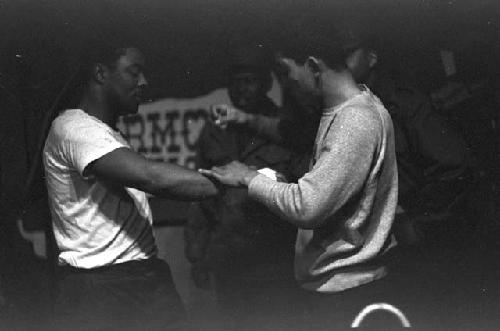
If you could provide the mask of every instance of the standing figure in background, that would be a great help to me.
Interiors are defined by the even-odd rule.
[[[281,317],[284,323],[287,319],[280,316],[280,312],[287,309],[287,292],[295,287],[293,279],[293,247],[295,239],[295,229],[272,213],[262,204],[249,198],[245,188],[227,188],[224,194],[209,200],[193,203],[185,232],[186,246],[186,254],[192,265],[192,274],[196,284],[201,287],[209,286],[211,274],[213,275],[216,295],[223,315],[227,317],[232,328],[239,330],[246,328],[252,330],[261,325],[262,321],[277,320]],[[232,161],[239,161],[253,168],[271,168],[286,176],[290,160],[290,151],[270,141],[265,137],[259,137],[255,132],[235,122],[221,129],[208,120],[198,140],[197,168],[209,168],[222,165]],[[235,49],[228,73],[228,92],[232,105],[250,114],[261,115],[273,118],[278,117],[278,108],[267,95],[271,88],[272,82],[270,67],[270,57],[264,47],[255,45]],[[230,106],[218,105],[216,109],[223,112]]]
[[[445,243],[450,245],[448,257],[456,256],[456,250],[470,234],[470,225],[465,212],[465,202],[474,187],[474,169],[472,159],[462,136],[433,108],[430,98],[415,88],[405,80],[390,76],[379,64],[379,55],[380,43],[378,37],[359,26],[347,25],[339,29],[339,35],[345,55],[347,65],[358,82],[367,84],[381,100],[389,112],[394,123],[399,182],[398,215],[395,225],[395,232],[401,244],[416,244],[424,249],[424,254],[430,259],[434,259],[441,254]]]
[[[219,192],[214,184],[196,172],[176,165],[152,161],[133,151],[115,127],[118,117],[137,113],[142,91],[147,84],[143,71],[145,62],[143,54],[136,48],[126,45],[116,45],[117,40],[110,39],[93,45],[85,45],[88,52],[80,64],[80,72],[75,79],[74,100],[70,100],[70,109],[64,109],[53,122],[45,142],[43,157],[54,235],[59,250],[58,261],[60,266],[55,306],[55,329],[164,330],[183,323],[184,311],[168,266],[164,261],[157,258],[157,247],[153,235],[151,210],[145,192],[164,197],[192,200],[215,196]]]

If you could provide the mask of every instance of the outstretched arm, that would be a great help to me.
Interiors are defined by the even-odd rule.
[[[325,139],[329,141],[322,148],[317,161],[312,170],[299,179],[297,184],[276,182],[266,177],[238,162],[233,162],[227,165],[210,169],[199,170],[204,174],[214,178],[227,185],[233,186],[248,187],[250,196],[262,203],[286,220],[299,228],[310,229],[321,226],[327,218],[342,208],[354,196],[359,193],[364,184],[369,173],[378,142],[380,133],[377,125],[366,125],[373,121],[373,114],[355,109],[342,112],[342,118],[338,118],[332,125]]]
[[[279,130],[281,119],[276,117],[268,116],[257,114],[248,113],[235,107],[224,104],[219,105],[215,105],[211,107],[210,114],[213,119],[215,125],[223,129],[231,125],[237,125],[244,126],[252,130],[258,134],[274,142],[281,143],[283,139],[279,132]]]
[[[218,189],[212,181],[198,173],[178,165],[148,160],[143,156],[127,148],[118,148],[94,161],[87,166],[84,171],[84,176],[93,175],[102,180],[123,186],[135,188],[148,193],[158,196],[181,200],[198,200],[213,196],[218,194]]]

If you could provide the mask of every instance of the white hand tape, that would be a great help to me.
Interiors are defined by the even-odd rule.
[[[277,175],[276,171],[273,170],[269,168],[262,168],[258,170],[257,171],[261,174],[262,174],[271,179],[275,181],[277,181]]]

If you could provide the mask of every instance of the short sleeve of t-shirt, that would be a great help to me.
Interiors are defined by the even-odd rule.
[[[113,131],[110,127],[88,116],[82,116],[76,125],[74,124],[67,125],[63,127],[64,133],[63,149],[65,158],[82,176],[84,170],[87,165],[118,148],[129,148],[126,142],[120,137],[118,133]]]

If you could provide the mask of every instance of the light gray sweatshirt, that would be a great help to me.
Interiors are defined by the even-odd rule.
[[[397,204],[397,172],[392,121],[382,103],[366,87],[361,93],[338,106],[324,110],[316,138],[310,170],[295,184],[276,182],[263,175],[256,176],[249,184],[249,194],[288,221],[299,227],[295,251],[295,276],[304,288],[321,292],[335,292],[358,286],[383,277],[387,269],[375,259],[396,243],[389,236]]]

